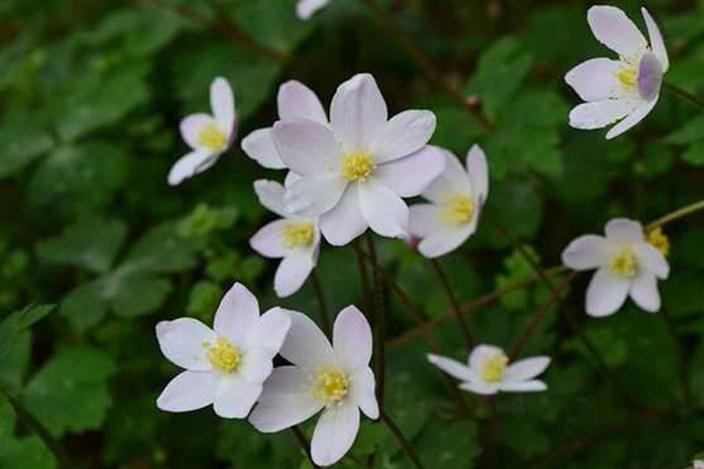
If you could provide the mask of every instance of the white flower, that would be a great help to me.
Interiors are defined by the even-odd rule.
[[[429,258],[439,257],[461,246],[476,230],[481,210],[487,198],[489,185],[487,164],[485,154],[479,146],[474,145],[467,155],[466,170],[455,156],[450,151],[445,151],[446,165],[444,172],[428,186],[421,195],[432,203],[415,205],[410,208],[410,235],[421,239],[418,248],[421,254]]]
[[[584,235],[571,242],[562,255],[564,265],[577,271],[597,269],[587,290],[586,307],[587,314],[597,317],[608,316],[618,311],[629,295],[643,309],[650,312],[656,312],[660,309],[661,303],[657,282],[658,279],[666,279],[669,274],[669,266],[663,254],[655,247],[646,241],[641,223],[627,219],[619,218],[607,222],[605,229],[606,237],[595,235]]]
[[[277,97],[277,103],[279,119],[283,120],[299,118],[309,119],[324,125],[328,126],[328,119],[322,104],[314,92],[298,81],[292,80],[280,85]],[[281,160],[272,138],[272,127],[254,130],[242,140],[241,147],[244,153],[264,167],[271,169],[285,169],[286,165]]]
[[[194,318],[184,318],[157,323],[156,332],[161,350],[166,358],[185,370],[172,380],[157,399],[157,406],[164,411],[183,412],[199,409],[213,404],[215,413],[223,418],[245,418],[262,392],[263,383],[271,373],[273,357],[278,353],[291,324],[288,314],[279,308],[273,308],[260,317],[257,299],[242,285],[237,283],[224,296],[215,314],[213,330]]]
[[[656,24],[646,9],[642,7],[642,14],[646,23],[650,40],[650,46],[636,26],[621,9],[611,6],[592,6],[588,12],[588,22],[597,40],[618,54],[620,59],[598,58],[589,60],[572,69],[565,77],[566,82],[573,88],[586,103],[577,106],[570,112],[570,125],[575,128],[584,129],[602,128],[619,121],[607,134],[605,138],[610,139],[622,134],[640,122],[654,107],[658,101],[663,75],[669,69],[669,60],[662,36]]]
[[[696,460],[694,461],[693,462],[693,468],[691,469],[704,469],[704,461],[700,460]]]
[[[341,85],[332,100],[329,126],[309,119],[288,119],[274,123],[273,139],[282,160],[291,171],[300,177],[287,188],[284,200],[288,211],[304,216],[320,216],[320,228],[327,241],[334,245],[344,245],[370,228],[378,234],[388,237],[403,237],[407,235],[409,210],[402,198],[419,195],[444,169],[445,159],[441,150],[426,145],[435,130],[436,119],[432,112],[415,110],[402,112],[389,120],[386,104],[373,77],[368,74],[359,74]]]
[[[249,419],[258,430],[266,433],[277,432],[301,423],[323,410],[314,431],[311,445],[312,458],[317,465],[328,466],[340,460],[351,447],[356,437],[360,422],[360,410],[371,419],[379,418],[379,410],[375,395],[375,377],[369,365],[372,353],[372,335],[370,327],[363,314],[355,306],[349,306],[340,312],[334,324],[332,345],[311,319],[301,313],[291,313],[291,327],[280,353],[287,360],[294,365],[276,368],[265,384],[263,392]]]
[[[308,20],[313,14],[327,5],[331,0],[299,0],[296,8],[296,12],[299,18],[304,20]]]
[[[210,89],[210,98],[212,115],[201,113],[193,114],[186,117],[180,122],[180,131],[185,142],[191,147],[192,151],[177,161],[172,167],[168,176],[168,184],[173,185],[178,185],[184,180],[201,173],[213,166],[221,155],[230,148],[236,133],[236,120],[234,96],[231,88],[226,79],[219,77],[212,82]]]
[[[489,345],[478,345],[472,351],[469,356],[467,365],[453,359],[433,354],[428,354],[428,360],[442,370],[463,382],[458,386],[463,390],[483,395],[493,395],[500,391],[507,392],[535,392],[547,390],[546,383],[535,378],[544,372],[550,364],[551,358],[544,356],[534,357],[521,360],[509,365],[509,358],[501,348]]]
[[[320,235],[315,218],[304,218],[293,215],[286,211],[283,203],[284,187],[278,182],[266,180],[259,180],[253,185],[262,205],[282,218],[266,225],[257,232],[250,240],[250,244],[253,249],[263,256],[271,258],[283,258],[276,272],[274,285],[277,295],[283,298],[291,295],[300,289],[317,263],[320,241]]]

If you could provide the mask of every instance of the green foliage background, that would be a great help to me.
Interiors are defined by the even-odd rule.
[[[608,54],[589,34],[585,1],[471,0],[397,0],[382,2],[454,87],[481,98],[484,112],[497,129],[487,133],[473,116],[433,86],[372,13],[359,0],[335,0],[310,23],[295,19],[293,0],[205,0],[183,2],[213,27],[147,1],[77,0],[1,0],[0,15],[0,385],[44,424],[78,467],[182,468],[229,466],[239,468],[306,467],[305,456],[289,432],[263,437],[245,422],[218,420],[210,410],[178,415],[157,411],[154,399],[176,369],[160,355],[153,331],[157,321],[187,315],[209,322],[222,292],[237,279],[255,290],[264,306],[279,304],[315,315],[318,311],[309,286],[285,302],[273,297],[273,264],[254,255],[246,241],[269,216],[257,203],[251,186],[255,178],[279,176],[261,169],[236,147],[210,171],[173,189],[166,186],[169,166],[187,150],[176,131],[181,116],[207,107],[207,88],[214,75],[225,75],[235,87],[242,135],[274,121],[277,84],[293,77],[305,82],[327,103],[337,85],[356,72],[369,71],[376,76],[393,112],[413,107],[433,109],[439,118],[434,142],[462,155],[477,141],[487,150],[492,179],[488,213],[530,246],[545,266],[557,265],[562,248],[577,234],[600,231],[609,218],[620,215],[647,221],[702,197],[704,154],[704,115],[688,103],[665,92],[652,115],[624,137],[607,144],[602,133],[569,130],[566,113],[579,100],[561,80],[566,70],[588,58]],[[563,306],[549,314],[523,352],[553,355],[546,394],[498,396],[498,426],[492,426],[486,401],[467,395],[473,416],[458,415],[441,375],[424,360],[429,346],[418,337],[389,345],[387,408],[429,468],[537,467],[584,468],[683,468],[704,445],[704,302],[704,228],[699,217],[671,226],[673,276],[663,285],[664,303],[679,341],[675,342],[661,315],[648,315],[630,306],[608,320],[587,319],[582,312],[586,278],[580,277]],[[530,276],[530,268],[493,230],[484,225],[477,236],[442,262],[463,302]],[[704,0],[652,0],[647,5],[664,31],[673,63],[666,79],[696,93],[704,93]],[[383,263],[430,320],[448,312],[447,299],[428,264],[399,241],[379,241]],[[533,285],[471,313],[472,328],[482,341],[509,347],[547,294]],[[0,396],[0,468],[52,468],[57,464],[40,439],[17,419],[10,399]],[[329,309],[334,312],[352,302],[365,307],[352,250],[324,248],[319,267]],[[396,442],[380,424],[366,422],[352,451],[339,467],[356,467],[378,448],[375,468],[409,467]],[[401,336],[416,324],[400,303],[389,293],[388,339]],[[457,328],[448,323],[431,331],[446,355],[466,356]],[[587,336],[610,371],[606,375],[579,337]],[[617,2],[642,26],[638,1]],[[222,20],[238,31],[237,37],[222,33]],[[570,325],[569,314],[578,319],[579,335]],[[56,308],[26,308],[30,304],[54,304]]]

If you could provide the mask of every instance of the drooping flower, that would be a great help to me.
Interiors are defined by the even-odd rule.
[[[297,14],[300,19],[307,20],[311,18],[313,14],[327,5],[331,0],[299,0],[296,9]]]
[[[192,151],[178,160],[171,169],[168,176],[168,184],[173,185],[178,185],[184,180],[192,177],[205,171],[214,165],[222,154],[230,148],[236,133],[236,120],[234,94],[227,80],[219,76],[212,83],[210,89],[210,99],[212,115],[201,113],[192,114],[184,118],[180,124],[180,132],[185,142],[191,147]]]
[[[291,313],[291,329],[279,353],[293,365],[276,368],[265,384],[263,392],[249,419],[258,430],[267,433],[277,432],[301,423],[322,410],[311,441],[311,452],[314,462],[321,466],[328,466],[340,460],[352,446],[358,432],[360,421],[360,410],[370,419],[378,419],[379,411],[375,393],[375,377],[369,365],[372,353],[372,335],[370,327],[363,314],[353,305],[340,311],[334,325],[332,345],[311,319],[301,313]]]
[[[669,68],[669,59],[660,30],[646,9],[641,8],[650,39],[650,45],[636,26],[621,9],[611,6],[592,6],[588,12],[588,22],[596,39],[619,55],[618,60],[603,58],[590,59],[569,71],[564,79],[586,103],[578,105],[570,112],[570,126],[580,129],[591,129],[602,128],[618,122],[606,134],[607,139],[617,137],[639,123],[655,106],[659,97],[663,76]]]
[[[163,321],[157,324],[156,333],[161,351],[168,360],[185,370],[170,381],[157,400],[157,406],[164,411],[183,412],[200,409],[212,404],[217,415],[226,418],[245,418],[261,393],[264,382],[272,372],[272,361],[283,343],[291,323],[288,312],[275,307],[260,316],[257,298],[242,285],[237,282],[224,296],[215,314],[213,330],[194,318],[182,318],[171,321]]]
[[[278,115],[280,120],[300,118],[309,119],[324,125],[328,126],[328,119],[323,106],[315,93],[303,84],[294,80],[290,80],[279,87],[277,98]],[[242,140],[241,147],[244,153],[264,167],[271,169],[285,169],[286,165],[281,160],[272,138],[272,127],[254,130]]]
[[[259,180],[254,183],[254,187],[260,202],[265,207],[282,218],[265,225],[250,240],[251,247],[261,255],[271,258],[283,258],[275,275],[274,287],[277,294],[281,298],[289,296],[299,290],[317,263],[320,241],[320,235],[315,218],[304,218],[293,215],[286,211],[283,203],[284,187],[278,182],[267,180]]]
[[[432,203],[415,205],[410,208],[410,232],[413,237],[422,238],[417,248],[421,254],[429,258],[439,257],[461,246],[476,230],[481,211],[487,197],[489,185],[487,164],[485,154],[479,146],[474,145],[467,154],[466,169],[452,153],[444,150],[446,166],[442,174],[429,185],[421,195]]]
[[[660,227],[651,230],[646,232],[646,238],[648,242],[659,250],[663,255],[666,259],[669,255],[671,247],[670,242],[668,237]]]
[[[509,365],[509,358],[501,348],[490,345],[478,345],[469,354],[467,365],[458,361],[447,357],[432,354],[428,354],[428,360],[446,373],[462,381],[459,387],[463,390],[483,395],[493,395],[500,391],[505,392],[535,392],[547,390],[547,386],[543,381],[534,379],[546,370],[550,363],[551,359],[545,356],[541,356],[523,359]]]
[[[369,228],[385,237],[402,237],[407,236],[409,209],[401,197],[411,197],[419,194],[444,170],[445,158],[440,149],[426,145],[435,130],[436,119],[432,112],[414,110],[402,112],[389,120],[386,104],[373,77],[368,74],[359,74],[341,85],[332,100],[329,126],[307,119],[289,119],[277,122],[273,129],[273,139],[282,160],[291,171],[300,177],[287,188],[284,200],[288,211],[307,217],[320,216],[320,227],[323,235],[331,245],[345,245]]]
[[[668,278],[669,272],[669,265],[662,253],[645,239],[642,226],[639,222],[619,217],[608,222],[605,228],[606,237],[595,235],[581,236],[570,243],[562,255],[564,265],[577,271],[597,269],[588,288],[586,298],[586,313],[592,316],[599,317],[611,315],[620,309],[629,295],[639,307],[649,312],[656,312],[660,309],[661,301],[656,280]]]

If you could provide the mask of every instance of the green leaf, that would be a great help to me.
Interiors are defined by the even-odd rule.
[[[2,148],[2,152],[0,152],[0,179],[15,175],[26,167],[43,154],[50,150],[54,144],[53,140],[48,132],[38,124],[31,122],[20,122],[5,123],[0,129],[0,148]]]
[[[100,281],[94,281],[79,286],[68,293],[62,300],[60,306],[60,314],[68,319],[74,329],[78,331],[84,331],[100,323],[107,313],[110,305],[104,297],[103,299]]]
[[[479,441],[478,429],[475,422],[446,422],[435,420],[420,435],[417,442],[413,445],[426,467],[467,468],[475,468],[475,461],[482,451]]]
[[[103,297],[109,301],[112,309],[118,316],[133,317],[143,315],[158,309],[172,290],[172,286],[169,280],[151,275],[138,272],[133,272],[126,269],[116,271],[102,280],[101,285]]]
[[[56,463],[52,454],[38,437],[34,436],[27,436],[18,438],[0,438],[0,467],[23,469],[52,469],[56,467]]]
[[[698,116],[687,122],[686,125],[670,134],[665,138],[665,142],[673,144],[682,145],[694,143],[704,139],[704,116]]]
[[[55,436],[60,436],[68,432],[80,432],[100,427],[112,402],[108,391],[107,380],[115,371],[115,365],[110,357],[96,350],[86,347],[71,347],[60,350],[34,375],[22,395],[22,399],[27,407],[47,428]]]
[[[198,245],[191,239],[179,236],[176,225],[169,223],[165,223],[152,229],[146,234],[131,248],[123,265],[139,271],[161,273],[185,271],[192,267],[196,261],[195,256]]]
[[[292,52],[303,39],[313,31],[313,23],[301,21],[295,14],[295,4],[289,0],[249,0],[236,9],[236,22],[245,31],[258,43],[282,52]]]
[[[540,225],[543,214],[542,199],[538,190],[530,181],[510,178],[493,185],[491,193],[487,200],[486,213],[495,221],[510,230],[511,235],[518,241],[528,241],[534,237]],[[507,240],[497,234],[486,222],[480,230],[476,239],[477,244],[487,244],[493,247],[504,247],[508,245]]]
[[[682,159],[688,163],[694,166],[704,166],[704,141],[692,144],[682,156]]]
[[[40,258],[47,263],[73,265],[97,273],[106,273],[113,264],[114,260],[124,241],[127,233],[127,228],[123,222],[115,219],[109,220],[93,217],[81,220],[65,228],[62,234],[59,238],[38,243],[37,252]]]

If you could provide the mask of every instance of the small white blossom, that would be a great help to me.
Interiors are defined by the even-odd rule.
[[[313,14],[327,5],[331,0],[299,0],[296,8],[296,12],[299,18],[303,20],[307,20],[311,18]]]
[[[535,392],[544,391],[548,388],[545,383],[535,378],[544,372],[550,364],[551,358],[544,356],[534,357],[520,360],[509,365],[509,358],[501,348],[490,345],[477,345],[470,354],[466,364],[450,358],[432,354],[428,354],[428,360],[446,373],[462,381],[459,387],[463,390],[483,395],[492,395],[498,392]]]

